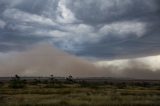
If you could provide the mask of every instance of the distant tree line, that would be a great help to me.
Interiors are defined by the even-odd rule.
[[[62,82],[57,79],[52,75],[51,74],[47,81],[45,78],[45,80],[41,80],[40,76],[39,78],[36,78],[29,82],[29,80],[27,83],[27,80],[23,79],[18,75],[16,75],[13,77],[12,78],[9,82],[9,87],[16,89],[20,88],[24,88],[28,85],[27,84],[40,86],[41,85],[47,85],[44,87],[51,87],[49,88],[56,87],[61,87],[63,86],[62,83],[67,84],[72,84],[76,83],[76,82],[70,74],[68,77],[67,76],[64,82]],[[2,84],[0,81],[0,88]]]
[[[109,86],[114,86],[119,89],[122,89],[127,87],[130,86],[137,87],[135,86],[144,87],[150,87],[157,86],[160,90],[160,82],[158,83],[152,83],[144,81],[139,81],[135,82],[133,81],[129,82],[121,81],[122,82],[116,81],[109,81],[107,80],[103,82],[92,82],[85,80],[79,80],[73,79],[75,78],[71,75],[67,76],[64,81],[59,81],[61,80],[55,79],[57,78],[53,76],[55,75],[49,75],[51,76],[47,78],[49,79],[44,79],[43,81],[40,77],[38,78],[33,79],[32,81],[28,81],[22,78],[18,75],[15,75],[9,82],[9,87],[12,88],[16,89],[23,88],[27,87],[27,85],[34,85],[42,87],[53,88],[61,88],[65,87],[64,84],[78,84],[82,87],[98,88],[98,87],[103,85],[104,87],[104,85]],[[0,83],[0,87],[1,87],[5,84],[1,82]]]

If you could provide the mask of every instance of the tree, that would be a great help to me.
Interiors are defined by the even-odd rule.
[[[50,84],[55,84],[56,80],[53,75],[50,75]]]
[[[18,89],[19,88],[24,88],[26,85],[26,80],[21,80],[21,79],[18,75],[14,75],[16,76],[14,77],[10,80],[10,85],[8,85],[12,88]]]
[[[53,88],[59,86],[57,85],[60,84],[60,81],[58,84],[58,81],[59,80],[55,79],[54,75],[50,75],[49,81],[46,87]]]
[[[74,77],[70,75],[66,78],[66,82],[70,84],[74,83],[75,82],[73,78]]]

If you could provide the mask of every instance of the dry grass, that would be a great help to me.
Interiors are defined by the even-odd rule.
[[[85,87],[81,87],[78,85],[62,85],[66,87],[62,88],[48,88],[36,86],[28,86],[27,88],[19,89],[13,89],[6,87],[1,87],[0,90],[0,106],[138,106],[158,106],[160,103],[160,90],[159,90],[152,88],[134,88],[130,87],[122,89],[117,89],[116,87],[108,86],[103,86],[95,88]]]

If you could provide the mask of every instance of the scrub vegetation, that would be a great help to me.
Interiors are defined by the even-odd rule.
[[[52,75],[49,77],[45,79],[38,78],[29,80],[26,80],[22,78],[17,75],[15,75],[15,77],[8,81],[4,81],[0,82],[0,106],[159,106],[160,102],[160,82],[158,81],[134,80],[121,80],[105,79],[105,81],[100,81],[97,79],[75,79],[71,76],[68,77],[63,80],[59,80],[57,79]]]

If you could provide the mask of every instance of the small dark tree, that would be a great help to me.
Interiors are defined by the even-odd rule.
[[[50,84],[55,84],[56,80],[53,75],[50,75]]]
[[[8,85],[12,88],[16,89],[20,88],[24,88],[26,85],[26,81],[25,80],[21,80],[21,79],[18,75],[14,75],[16,76],[12,78],[10,82],[10,85]]]
[[[66,82],[70,84],[75,83],[74,78],[73,80],[73,76],[69,75],[66,79]]]
[[[58,80],[52,75],[50,75],[49,81],[46,87],[53,88],[58,86]]]

